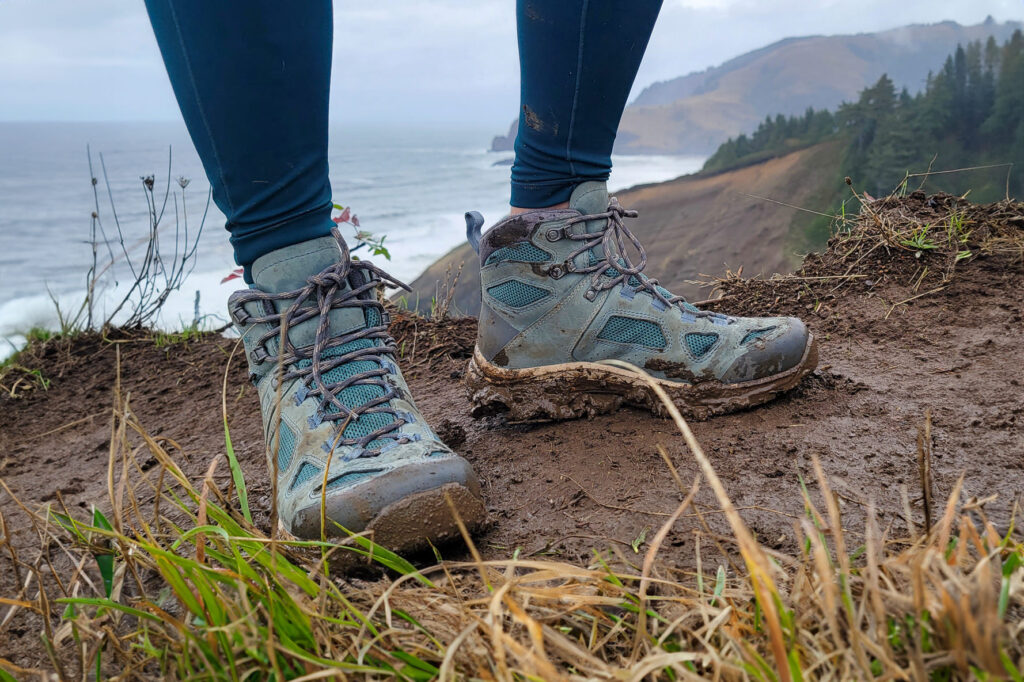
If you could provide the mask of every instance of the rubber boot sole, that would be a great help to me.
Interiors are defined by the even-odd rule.
[[[482,528],[488,518],[484,502],[467,487],[458,483],[448,483],[437,488],[410,495],[387,506],[376,515],[361,534],[376,544],[399,554],[407,554],[426,549],[432,544],[442,544],[459,537],[461,533],[452,510],[452,506],[469,532]],[[282,539],[299,540],[279,522],[278,527]],[[350,540],[331,535],[330,539],[347,545]]]
[[[488,362],[476,348],[465,377],[475,417],[506,411],[511,422],[532,422],[571,419],[610,412],[625,404],[649,409],[657,415],[668,416],[665,407],[645,379],[626,369],[593,362],[577,362],[522,369],[505,369]],[[818,365],[817,341],[810,333],[800,363],[784,372],[757,380],[733,384],[708,381],[693,384],[651,377],[664,389],[681,413],[692,418],[701,419],[761,404],[794,387]]]

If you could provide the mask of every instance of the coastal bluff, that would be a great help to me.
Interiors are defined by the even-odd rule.
[[[694,174],[662,183],[643,185],[614,193],[622,205],[639,211],[639,219],[629,221],[629,227],[646,247],[648,262],[645,272],[675,293],[697,301],[709,293],[691,282],[703,276],[720,276],[743,267],[744,276],[791,272],[812,243],[806,232],[812,215],[776,202],[822,211],[828,207],[816,205],[816,198],[829,195],[843,179],[822,169],[836,168],[840,145],[830,141],[752,166],[713,175]],[[412,292],[400,292],[410,309],[429,315],[434,298],[444,298],[450,281],[462,266],[452,299],[451,313],[475,316],[479,312],[480,284],[478,259],[468,243],[463,243],[435,262],[411,284]],[[490,225],[502,216],[486,216]]]

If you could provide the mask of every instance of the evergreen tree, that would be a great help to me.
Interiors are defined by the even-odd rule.
[[[1002,47],[993,39],[957,47],[937,72],[929,74],[924,91],[913,96],[904,88],[897,94],[892,80],[885,75],[861,92],[856,101],[843,103],[834,114],[809,108],[800,116],[767,116],[750,136],[742,135],[723,144],[707,162],[705,170],[722,170],[761,161],[803,146],[838,137],[848,140],[840,169],[874,194],[886,194],[899,184],[907,171],[920,170],[930,165],[934,158],[939,168],[969,167],[1010,162],[1017,164],[1019,177],[1011,178],[1011,192],[1024,190],[1024,35],[1018,30]],[[1005,175],[1001,180],[994,171],[988,176],[937,175],[928,179],[931,187],[961,191],[973,189],[975,198],[992,201],[1003,194]]]
[[[983,128],[989,137],[997,139],[1014,139],[1024,112],[1024,36],[1017,30],[1001,51],[1000,59],[1000,68],[992,111]]]

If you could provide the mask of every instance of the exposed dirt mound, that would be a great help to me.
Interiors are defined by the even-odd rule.
[[[737,314],[798,314],[821,340],[821,366],[795,390],[766,406],[691,425],[743,516],[765,545],[782,547],[803,510],[798,481],[801,476],[815,496],[811,459],[819,457],[845,508],[876,502],[882,524],[924,523],[918,452],[931,449],[934,500],[944,499],[962,474],[966,498],[977,498],[997,526],[1004,527],[1024,488],[1024,389],[1019,350],[1024,346],[1024,203],[974,206],[953,197],[914,195],[875,203],[796,275],[772,280],[720,279],[720,310]],[[434,322],[397,313],[392,330],[401,348],[404,371],[426,417],[449,444],[473,463],[481,479],[493,524],[478,542],[484,557],[555,555],[580,562],[611,545],[628,560],[639,559],[635,549],[677,506],[681,492],[656,449],[663,445],[684,482],[695,478],[698,468],[670,422],[631,408],[590,419],[538,425],[511,425],[500,415],[474,420],[461,380],[474,343],[474,319]],[[23,368],[39,368],[48,384],[10,372],[0,380],[7,390],[0,398],[0,479],[25,505],[35,506],[61,499],[71,509],[105,504],[115,384],[149,433],[180,445],[184,473],[199,479],[224,447],[221,405],[225,368],[236,341],[209,335],[187,340],[161,338],[137,331],[112,338],[84,335],[65,345],[53,340],[34,346],[18,359]],[[232,439],[246,475],[252,509],[269,509],[269,496],[257,402],[238,355],[227,373],[226,400]],[[709,490],[699,493],[695,514],[684,516],[662,546],[661,559],[681,567],[693,565],[694,530],[725,535],[728,529]],[[0,650],[27,667],[43,661],[35,616],[24,610],[0,627]],[[38,537],[6,492],[0,491],[0,555],[38,551]],[[0,595],[15,598],[26,578],[0,569]],[[229,471],[221,466],[214,477],[226,485]],[[459,547],[449,547],[445,556],[461,556]]]

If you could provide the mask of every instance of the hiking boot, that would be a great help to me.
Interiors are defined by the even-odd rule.
[[[336,234],[273,251],[254,262],[252,288],[233,293],[229,301],[230,315],[243,336],[251,379],[259,393],[270,472],[276,471],[277,509],[282,530],[300,539],[320,539],[322,514],[324,536],[337,537],[364,531],[378,544],[396,551],[411,550],[458,535],[458,529],[446,499],[450,499],[468,527],[476,527],[486,518],[479,485],[470,465],[441,442],[417,409],[395,360],[396,344],[388,332],[389,319],[376,293],[383,280],[402,285],[368,262],[351,260],[343,240]],[[284,348],[279,347],[284,326]]]
[[[797,385],[817,364],[816,341],[797,318],[741,318],[700,310],[643,274],[647,254],[623,221],[638,215],[608,198],[605,183],[586,182],[574,189],[568,209],[543,209],[505,218],[480,236],[481,216],[467,213],[468,237],[480,256],[482,297],[477,343],[466,377],[476,415],[507,408],[513,421],[563,419],[611,411],[623,403],[645,407],[663,415],[664,407],[646,381],[628,369],[601,363],[608,360],[622,360],[645,370],[665,390],[682,413],[699,418],[759,404]],[[627,252],[627,243],[640,257],[635,266]]]

